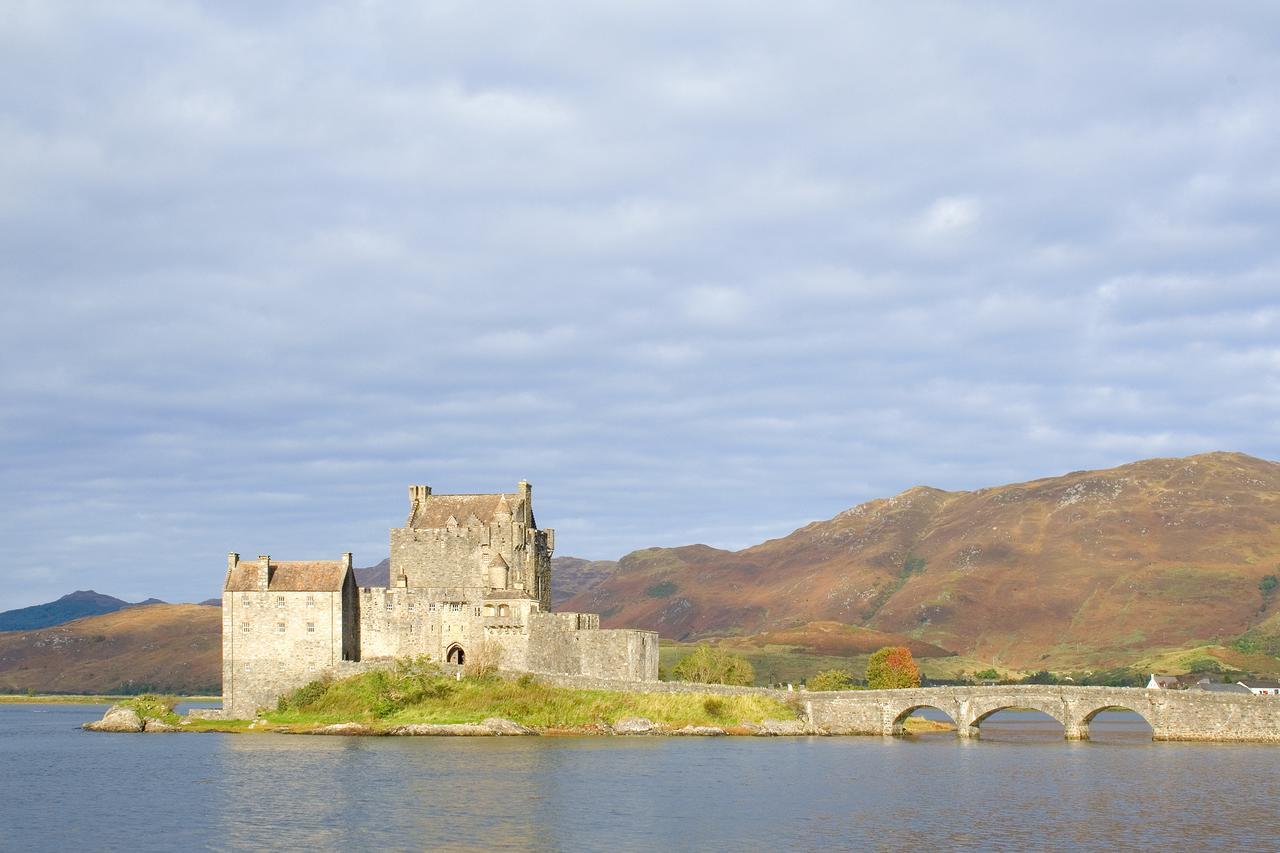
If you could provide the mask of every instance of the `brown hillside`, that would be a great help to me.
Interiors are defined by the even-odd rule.
[[[184,694],[219,694],[221,681],[221,608],[188,604],[157,604],[130,608],[37,630],[0,633],[0,691],[6,692],[129,693],[148,691]]]
[[[916,487],[894,497],[869,502],[781,537],[734,553],[701,546],[643,550],[624,556],[615,575],[567,602],[565,608],[601,612],[608,626],[644,626],[674,639],[784,631],[809,622],[832,621],[908,635],[960,653],[1026,668],[1046,662],[1103,664],[1127,661],[1147,650],[1234,639],[1268,616],[1259,580],[1280,570],[1280,464],[1235,453],[1213,453],[1180,459],[1152,459],[1119,467],[967,492]]]

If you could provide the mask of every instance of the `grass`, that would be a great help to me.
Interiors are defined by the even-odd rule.
[[[490,675],[470,676],[457,681],[424,662],[402,662],[396,669],[367,672],[341,680],[320,680],[282,697],[277,709],[263,714],[267,724],[296,730],[342,722],[359,722],[377,730],[413,723],[474,723],[496,716],[539,730],[588,730],[610,725],[626,717],[644,717],[656,723],[677,728],[689,725],[730,727],[769,719],[796,719],[796,710],[773,698],[751,695],[655,694],[562,688],[544,684],[531,677],[511,679]]]

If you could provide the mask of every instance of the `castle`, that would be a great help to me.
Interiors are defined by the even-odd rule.
[[[359,587],[350,552],[333,561],[277,561],[268,556],[242,561],[237,553],[229,554],[223,597],[223,708],[230,717],[245,717],[274,704],[279,696],[328,672],[343,675],[382,665],[389,659],[424,655],[443,664],[485,663],[505,670],[638,681],[658,679],[658,638],[656,632],[600,629],[598,614],[551,613],[550,592],[554,530],[537,528],[529,483],[521,481],[515,493],[436,495],[428,485],[409,486],[410,507],[406,526],[390,530],[391,557],[388,587]]]

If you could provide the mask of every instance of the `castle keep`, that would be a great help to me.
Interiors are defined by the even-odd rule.
[[[349,553],[334,561],[277,561],[268,556],[242,561],[237,553],[229,554],[223,597],[223,705],[229,716],[244,717],[327,671],[342,675],[379,665],[392,658],[423,655],[446,664],[484,663],[515,671],[645,681],[658,679],[658,636],[654,632],[600,629],[597,614],[550,613],[551,558],[555,531],[536,527],[529,483],[521,482],[514,493],[435,495],[429,486],[409,486],[409,517],[404,527],[391,530],[390,582],[384,587],[359,587]]]

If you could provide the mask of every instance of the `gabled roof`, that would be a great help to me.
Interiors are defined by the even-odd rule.
[[[1238,683],[1247,688],[1252,689],[1280,689],[1280,682],[1265,680],[1243,680]]]
[[[509,565],[501,553],[497,553],[488,565],[491,567],[498,567],[509,568]]]
[[[298,591],[341,591],[348,569],[341,560],[329,561],[271,561],[269,592]],[[260,591],[259,581],[260,562],[253,560],[239,562],[229,573],[224,591],[231,592]]]
[[[437,529],[447,527],[450,516],[463,525],[472,516],[483,525],[491,523],[495,515],[505,512],[515,518],[522,518],[523,502],[518,494],[499,494],[452,495],[428,495],[425,500],[416,503],[414,512],[407,526],[416,529]]]

